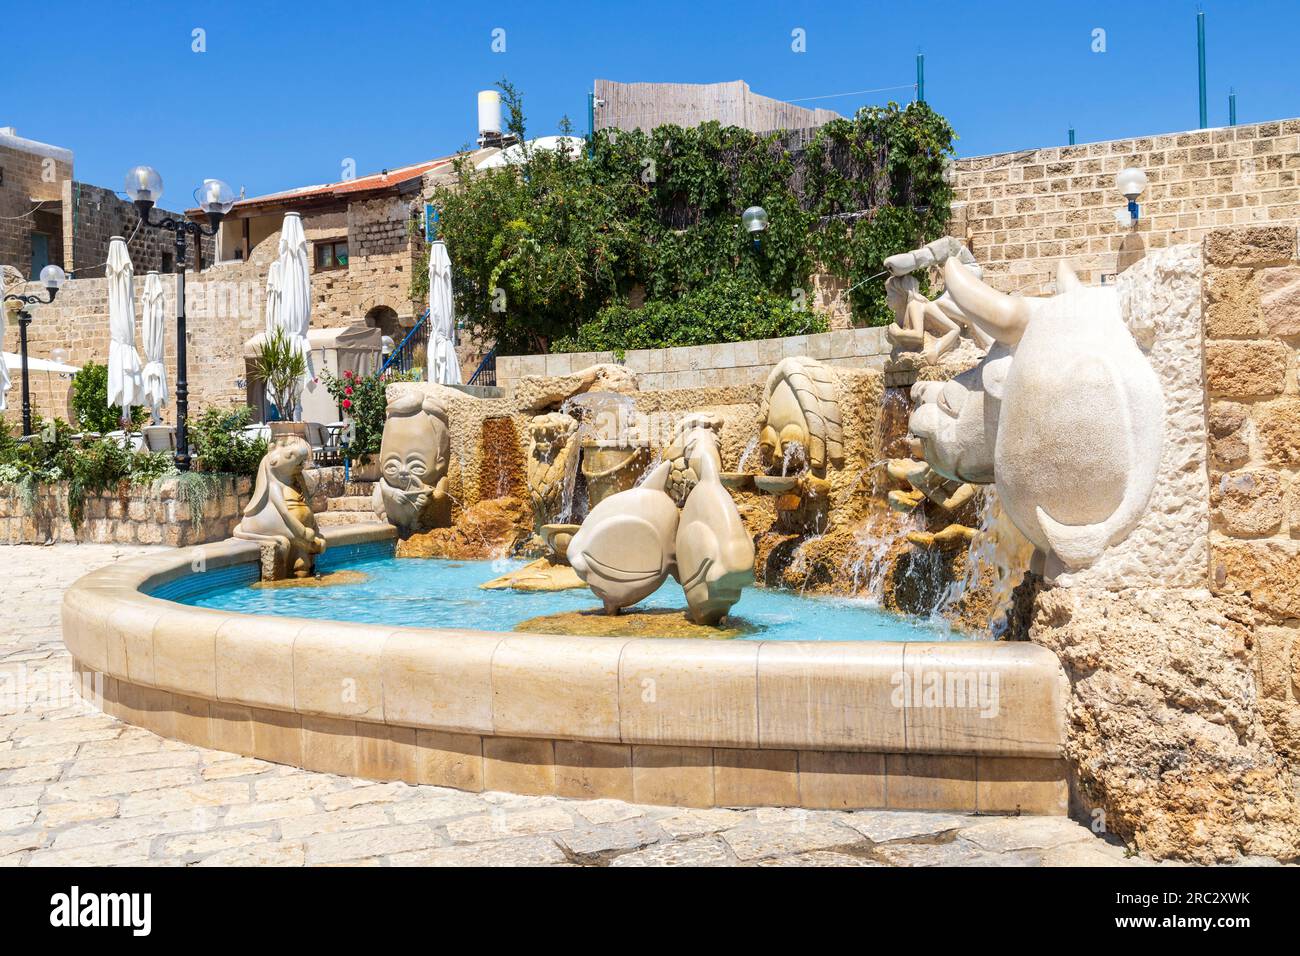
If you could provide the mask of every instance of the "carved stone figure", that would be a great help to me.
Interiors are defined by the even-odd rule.
[[[743,588],[752,584],[754,579],[755,548],[731,496],[720,482],[720,463],[716,438],[710,430],[697,429],[693,454],[688,452],[697,480],[685,503],[676,537],[677,576],[685,593],[692,618],[698,624],[717,624],[740,599]]]
[[[916,250],[888,257],[883,264],[891,274],[885,283],[887,303],[895,316],[895,323],[886,328],[886,337],[900,351],[922,351],[926,331],[935,336],[929,347],[924,349],[925,361],[935,365],[943,355],[955,347],[964,330],[981,349],[988,349],[992,340],[971,319],[947,291],[931,302],[919,292],[919,282],[911,273],[934,266],[942,266],[950,259],[956,259],[980,275],[980,269],[969,249],[956,238],[944,237]]]
[[[765,461],[788,464],[787,473],[806,466],[822,472],[830,463],[841,464],[843,459],[842,427],[835,380],[823,364],[807,357],[787,357],[775,366],[767,379],[758,414],[760,432],[759,443]]]
[[[450,434],[445,407],[436,397],[412,391],[404,393],[389,401],[379,457],[380,474],[373,498],[373,507],[376,514],[393,525],[404,535],[449,525],[451,501],[447,493],[447,472],[450,455]]]
[[[1164,436],[1164,399],[1158,378],[1122,320],[1115,287],[1083,287],[1067,263],[1058,266],[1057,295],[1042,300],[1007,296],[991,288],[952,258],[945,266],[946,285],[955,302],[999,345],[965,379],[913,390],[923,403],[912,415],[911,427],[933,469],[958,480],[994,482],[1002,505],[1017,528],[1049,558],[1048,568],[1085,568],[1133,529],[1148,505],[1159,466]]]
[[[233,534],[238,538],[260,542],[274,548],[272,561],[263,563],[263,579],[277,579],[291,576],[301,578],[310,576],[314,569],[314,557],[325,550],[326,543],[320,533],[308,502],[303,470],[311,455],[310,445],[303,439],[289,438],[273,445],[260,463],[252,498]]]
[[[669,494],[679,506],[683,506],[699,478],[699,457],[702,452],[718,458],[718,448],[722,433],[723,421],[719,415],[708,412],[694,412],[686,415],[677,424],[672,444],[663,451],[663,458],[672,464],[667,489]]]
[[[526,466],[526,477],[531,507],[533,512],[535,533],[542,537],[544,526],[557,520],[563,505],[564,486],[575,449],[572,439],[578,428],[578,421],[571,416],[560,412],[533,417],[528,424],[529,445]]]
[[[656,591],[676,568],[675,542],[679,517],[677,507],[664,490],[670,466],[664,461],[639,486],[611,495],[594,507],[567,546],[566,555],[573,569],[601,600],[607,613],[614,614],[621,608],[633,605]]]

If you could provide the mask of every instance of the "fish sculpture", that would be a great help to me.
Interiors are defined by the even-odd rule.
[[[1004,510],[1018,529],[1058,567],[1073,570],[1089,566],[1134,529],[1148,507],[1161,460],[1165,422],[1164,398],[1159,379],[1124,323],[1115,287],[1084,287],[1067,263],[1058,264],[1057,295],[1039,299],[1008,296],[989,287],[954,258],[945,263],[945,283],[954,301],[996,343],[984,360],[961,380],[913,390],[922,403],[912,414],[910,425],[933,469],[956,480],[993,482]],[[983,473],[990,459],[992,475]]]
[[[720,480],[720,464],[715,437],[710,451],[698,448],[706,440],[697,441],[691,464],[698,476],[682,510],[676,538],[677,576],[686,596],[691,616],[697,624],[716,625],[741,598],[742,589],[754,582],[755,548],[731,496]]]
[[[679,519],[677,507],[665,490],[670,468],[670,462],[663,462],[648,475],[640,485],[607,497],[594,507],[568,545],[566,555],[574,571],[601,600],[607,613],[615,614],[653,594],[676,569],[675,544]]]

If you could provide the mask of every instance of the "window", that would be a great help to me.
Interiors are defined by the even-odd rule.
[[[316,269],[324,269],[345,268],[348,264],[348,244],[346,239],[319,241],[315,246]]]
[[[161,267],[160,271],[164,274],[174,272],[174,257],[172,253],[164,252],[161,255]]]

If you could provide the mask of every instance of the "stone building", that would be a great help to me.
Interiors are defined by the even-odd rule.
[[[24,278],[36,278],[47,263],[64,266],[63,223],[60,209],[63,185],[71,181],[73,173],[73,153],[69,150],[19,137],[14,127],[2,127],[0,131],[0,263],[17,269]]]

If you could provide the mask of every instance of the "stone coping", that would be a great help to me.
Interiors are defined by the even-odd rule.
[[[362,740],[452,740],[454,753],[477,747],[489,788],[541,793],[538,773],[555,790],[555,761],[582,751],[596,761],[583,772],[592,772],[624,752],[654,761],[710,767],[710,780],[732,764],[800,775],[798,753],[814,765],[857,767],[848,774],[862,786],[899,777],[951,806],[970,806],[982,778],[1046,812],[1064,812],[1064,674],[1050,649],[1026,643],[782,642],[627,639],[416,628],[240,614],[178,605],[141,592],[182,575],[259,560],[257,544],[232,540],[122,561],[82,577],[65,593],[62,609],[64,639],[80,671],[102,680],[106,701],[154,700],[149,719],[118,701],[119,714],[165,733],[186,714],[206,713],[211,736],[221,713],[233,713],[277,731],[283,762],[302,764],[309,727],[347,728],[354,741],[331,737],[334,753],[361,753]],[[391,527],[357,524],[326,531],[332,547],[391,538]],[[246,742],[233,750],[265,756],[276,748]],[[493,753],[511,768],[490,782]],[[917,809],[933,799],[922,796],[909,801]],[[400,780],[417,776],[410,761]]]

